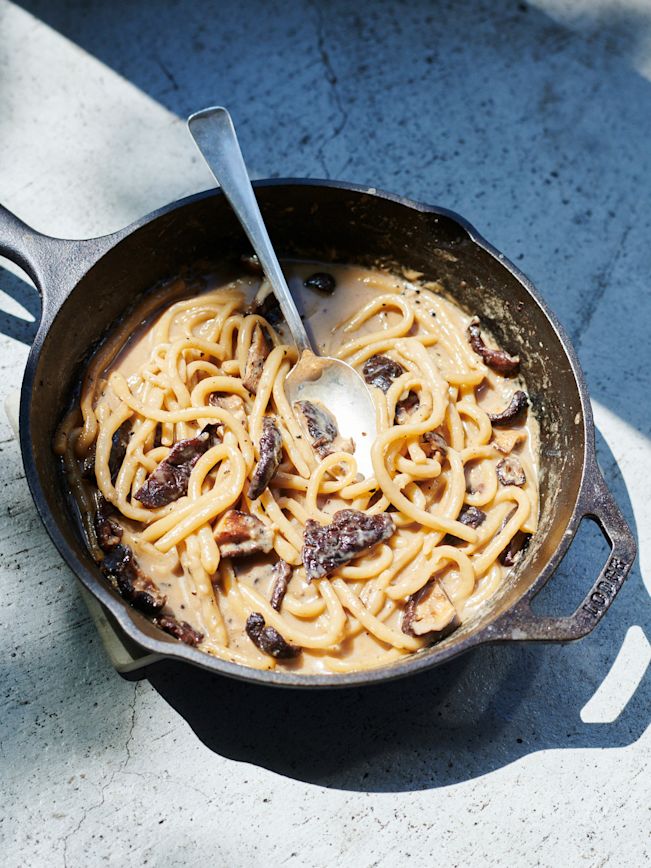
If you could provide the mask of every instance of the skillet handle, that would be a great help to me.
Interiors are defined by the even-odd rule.
[[[582,518],[588,518],[597,524],[611,547],[611,552],[606,563],[584,599],[573,614],[558,618],[535,615],[530,606],[530,599],[524,600],[502,620],[496,624],[496,633],[493,638],[499,640],[569,641],[578,639],[590,633],[605,614],[626,579],[636,557],[636,542],[629,527],[606,484],[595,458],[591,456],[586,475],[586,483],[581,495],[580,506]]]
[[[43,300],[43,320],[56,312],[72,288],[93,264],[115,243],[121,233],[88,240],[72,240],[55,238],[39,232],[28,225],[13,213],[0,204],[0,256],[4,256],[24,270],[35,284]]]
[[[52,243],[57,240],[40,233],[32,228],[5,207],[0,204],[0,254],[16,264],[28,274],[40,290],[40,284],[44,269],[53,251]]]

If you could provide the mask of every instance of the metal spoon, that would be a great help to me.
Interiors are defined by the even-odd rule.
[[[317,402],[328,409],[336,418],[340,436],[353,439],[358,471],[366,477],[373,476],[370,449],[376,435],[376,412],[370,392],[361,376],[348,364],[339,359],[317,356],[302,322],[268,235],[250,182],[230,115],[224,107],[211,107],[193,114],[188,119],[189,130],[198,148],[231,205],[255,251],[277,299],[292,337],[299,351],[299,360],[285,380],[285,390],[291,406],[298,400]]]

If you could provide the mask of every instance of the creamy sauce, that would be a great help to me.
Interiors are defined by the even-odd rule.
[[[206,636],[200,648],[219,656],[259,668],[281,667],[309,673],[374,667],[410,651],[395,648],[365,628],[346,607],[346,626],[338,641],[329,647],[305,647],[295,660],[275,661],[257,648],[248,637],[243,626],[253,605],[242,589],[248,589],[268,601],[274,584],[273,567],[279,554],[223,560],[216,574],[209,576],[227,637],[225,645],[216,639],[215,616],[196,577],[201,571],[188,565],[193,553],[181,543],[164,552],[143,537],[143,522],[123,516],[117,517],[124,530],[123,542],[131,547],[142,569],[167,597],[167,607],[178,619],[186,621]],[[371,334],[377,344],[385,334],[389,353],[393,332],[403,318],[399,309],[386,304],[355,329],[346,331],[345,326],[380,295],[407,299],[423,316],[439,323],[444,335],[426,349],[446,379],[462,372],[474,361],[467,348],[466,330],[471,317],[441,295],[431,296],[422,286],[388,274],[356,267],[287,263],[288,282],[316,347],[325,355],[337,355],[349,341],[358,341],[361,347]],[[418,586],[431,533],[414,523],[400,527],[390,542],[390,563],[385,545],[364,553],[349,566],[368,565],[371,578],[345,578],[347,586],[371,611],[378,600],[377,619],[400,634],[405,601],[387,598],[372,567],[382,561],[399,566],[388,587]],[[141,318],[137,313],[117,331],[111,342],[122,349],[106,358],[90,382],[95,390],[94,407],[104,403],[107,413],[118,411],[122,403],[108,383],[111,376],[119,372],[141,401],[152,385],[143,385],[142,375],[158,342],[154,325],[165,313]],[[316,582],[308,583],[303,569],[296,564],[281,612],[283,621],[294,634],[317,640],[332,627],[330,605]],[[464,595],[464,576],[454,561],[442,564],[436,573],[463,622],[477,614],[503,582],[508,569],[496,561],[478,577],[472,593]],[[514,449],[526,473],[525,491],[532,507],[521,531],[535,533],[538,517],[538,428],[532,412],[509,429],[521,438]],[[489,372],[471,392],[481,410],[492,413],[503,411],[522,382]],[[194,335],[208,336],[214,331],[215,311],[197,295],[193,304],[170,324],[167,346],[184,336],[190,323]],[[491,516],[492,505],[481,500],[493,483],[495,459],[480,459],[466,463],[466,502],[477,502]],[[233,300],[232,313],[246,309],[260,288],[260,279],[245,276],[229,282],[226,289]],[[334,274],[338,286],[332,296],[305,288],[302,281],[317,269]],[[187,422],[162,425],[162,445],[167,447],[182,436],[193,436],[202,426]],[[447,491],[443,476],[423,481],[420,488],[429,505],[442,501]],[[318,495],[315,507],[329,516],[352,503],[336,494]],[[459,417],[467,446],[477,442],[478,427],[470,409]],[[290,511],[283,513],[292,531],[300,535],[303,525]],[[275,497],[291,496],[300,504],[302,493],[278,488]],[[178,281],[168,293],[176,301],[185,295]],[[417,318],[407,336],[422,335],[424,327]],[[160,310],[165,310],[166,290],[159,291]],[[220,283],[217,277],[210,279],[207,291],[212,292]],[[147,472],[141,467],[135,476],[141,485]],[[494,508],[507,519],[508,509],[502,504]],[[278,329],[279,338],[289,344],[289,336]],[[230,362],[229,376],[235,376],[235,362]],[[206,480],[211,486],[215,477],[216,470]],[[458,396],[458,389],[452,385],[450,394]],[[355,359],[355,350],[345,360]],[[281,473],[291,470],[282,464]]]

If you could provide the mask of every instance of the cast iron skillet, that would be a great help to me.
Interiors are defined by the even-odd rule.
[[[608,609],[628,573],[635,556],[635,542],[596,465],[593,422],[585,381],[567,336],[532,284],[464,219],[449,211],[347,184],[305,180],[263,181],[255,185],[264,218],[279,256],[372,264],[403,264],[441,281],[462,305],[481,315],[505,348],[521,353],[523,371],[541,429],[541,524],[525,556],[484,613],[435,646],[383,668],[340,675],[303,675],[279,670],[259,671],[216,659],[167,636],[112,591],[93,562],[72,513],[61,470],[51,448],[54,430],[70,398],[90,349],[139,294],[201,258],[219,261],[248,251],[247,242],[223,195],[213,190],[172,204],[112,235],[85,241],[59,240],[39,234],[0,206],[0,252],[27,271],[42,294],[42,318],[26,367],[20,404],[20,440],[26,475],[36,506],[52,540],[85,587],[96,597],[132,641],[153,654],[176,658],[233,677],[264,684],[310,687],[371,684],[427,669],[482,643],[512,640],[566,641],[580,638],[592,630]],[[529,602],[547,582],[567,550],[584,516],[596,521],[612,548],[607,562],[573,615],[560,618],[535,616]]]

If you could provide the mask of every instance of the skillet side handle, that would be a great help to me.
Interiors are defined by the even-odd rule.
[[[52,237],[39,232],[28,225],[4,206],[0,205],[0,255],[5,257],[23,269],[34,283],[43,300],[42,322],[46,323],[51,319],[74,286],[98,259],[113,246],[125,234],[127,230],[110,235],[86,240],[71,240]]]
[[[14,263],[24,270],[34,282],[40,290],[48,260],[53,253],[53,244],[56,240],[40,233],[30,227],[4,206],[0,205],[0,254]]]
[[[531,609],[529,600],[525,600],[498,625],[495,640],[569,641],[578,639],[590,633],[606,613],[623,584],[634,562],[636,555],[636,542],[628,525],[605,482],[593,456],[587,474],[586,486],[581,499],[582,517],[591,519],[597,524],[611,547],[611,552],[606,563],[584,599],[573,614],[558,618],[536,615]]]

